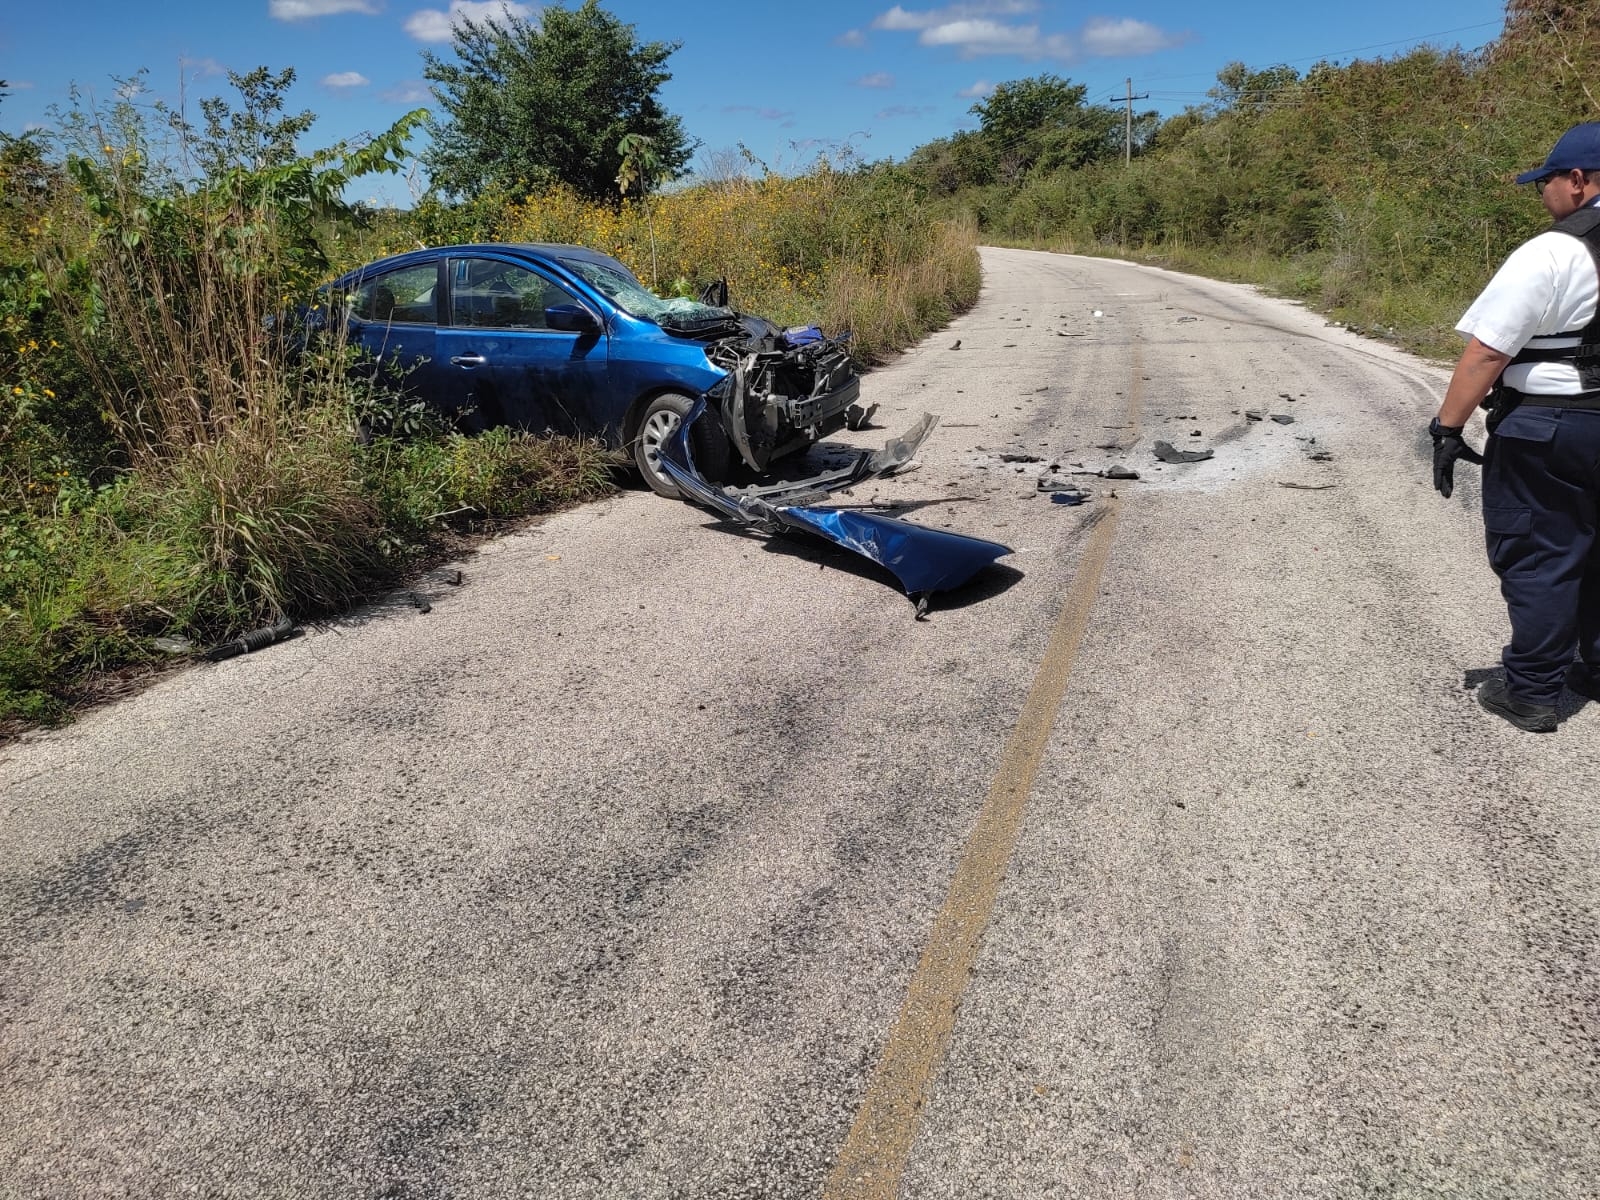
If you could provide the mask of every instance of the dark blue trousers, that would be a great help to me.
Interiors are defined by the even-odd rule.
[[[1600,669],[1600,483],[1600,411],[1550,408],[1524,402],[1500,422],[1486,444],[1482,495],[1488,554],[1508,608],[1513,636],[1501,655],[1511,697],[1528,703],[1555,704],[1575,651],[1590,665]]]

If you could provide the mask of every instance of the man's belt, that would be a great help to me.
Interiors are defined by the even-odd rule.
[[[1600,391],[1590,392],[1574,395],[1554,395],[1523,392],[1502,383],[1495,390],[1504,399],[1495,406],[1508,408],[1523,405],[1536,407],[1600,411]],[[1491,392],[1487,406],[1496,396]]]

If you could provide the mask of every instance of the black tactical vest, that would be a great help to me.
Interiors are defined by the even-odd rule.
[[[1580,329],[1532,337],[1525,348],[1512,358],[1510,365],[1541,362],[1572,361],[1577,368],[1584,393],[1600,393],[1600,304],[1597,304],[1596,317]],[[1555,223],[1553,229],[1579,238],[1588,250],[1600,274],[1600,208],[1586,206]],[[1576,397],[1538,395],[1527,397],[1528,402],[1548,407],[1568,407]],[[1557,339],[1566,339],[1579,338],[1579,344],[1553,347],[1539,347],[1539,342]]]

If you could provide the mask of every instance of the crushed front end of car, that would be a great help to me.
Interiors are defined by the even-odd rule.
[[[846,425],[846,411],[860,398],[860,381],[847,349],[848,335],[828,338],[814,327],[783,331],[767,322],[745,317],[743,335],[718,339],[706,348],[709,360],[728,373],[708,394],[731,444],[748,467],[760,473],[774,460],[809,445]]]

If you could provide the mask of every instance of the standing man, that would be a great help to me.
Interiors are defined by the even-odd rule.
[[[1600,394],[1600,121],[1576,125],[1559,138],[1543,165],[1516,176],[1518,184],[1534,183],[1555,225],[1515,249],[1455,328],[1468,339],[1430,429],[1434,445],[1434,486],[1449,498],[1456,459],[1483,463],[1483,507],[1488,553],[1508,607],[1512,636],[1503,653],[1504,677],[1487,680],[1477,692],[1481,706],[1527,732],[1553,732],[1558,727],[1555,706],[1564,684],[1599,702],[1600,698]],[[1463,426],[1481,401],[1488,410],[1488,440],[1482,458],[1463,441]]]

